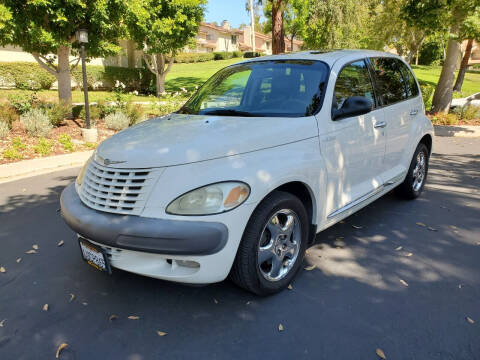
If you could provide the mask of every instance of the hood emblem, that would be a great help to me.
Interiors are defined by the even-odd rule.
[[[106,158],[105,159],[98,155],[96,155],[95,160],[100,163],[101,163],[106,166],[112,165],[113,164],[117,164],[124,163],[127,161],[117,161]]]

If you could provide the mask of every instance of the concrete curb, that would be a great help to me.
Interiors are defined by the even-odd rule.
[[[8,182],[24,178],[47,173],[66,169],[83,165],[93,152],[93,150],[88,151],[76,152],[77,153],[58,155],[49,157],[27,160],[8,164],[0,165],[0,183]]]
[[[456,125],[449,126],[445,125],[435,125],[434,128],[435,136],[450,137],[480,137],[480,126]]]

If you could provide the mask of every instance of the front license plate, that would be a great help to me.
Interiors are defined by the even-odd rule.
[[[105,272],[111,273],[110,267],[107,256],[103,250],[99,247],[95,245],[84,239],[80,238],[79,241],[81,251],[83,259],[92,266],[98,270],[103,271],[107,271]]]

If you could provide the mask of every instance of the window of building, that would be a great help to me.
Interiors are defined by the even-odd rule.
[[[236,43],[237,45],[237,37],[236,35],[232,35],[231,38],[231,43],[235,45]]]

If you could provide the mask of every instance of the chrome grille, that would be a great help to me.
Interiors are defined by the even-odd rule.
[[[139,215],[143,209],[148,195],[153,185],[156,175],[154,169],[118,169],[103,166],[91,160],[86,171],[81,187],[80,194],[81,200],[88,206],[97,210],[106,212],[122,214]]]

